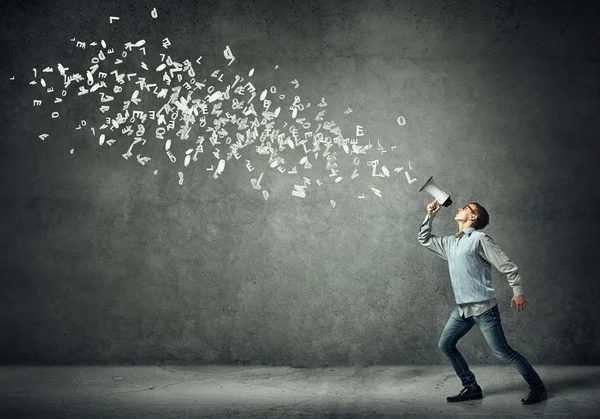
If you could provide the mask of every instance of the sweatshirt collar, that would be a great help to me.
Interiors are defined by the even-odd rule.
[[[461,231],[465,234],[462,235],[465,235],[470,236],[471,233],[476,230],[474,227],[470,227]],[[457,234],[459,234],[458,232]]]

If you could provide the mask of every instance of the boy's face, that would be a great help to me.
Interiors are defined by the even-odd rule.
[[[470,203],[459,209],[455,217],[455,221],[466,222],[473,219],[473,222],[476,218],[475,206],[471,203]]]

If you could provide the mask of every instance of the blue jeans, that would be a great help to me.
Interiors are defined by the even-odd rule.
[[[466,318],[460,316],[458,306],[453,310],[439,340],[438,347],[449,360],[462,383],[463,387],[474,389],[478,386],[475,376],[470,370],[465,360],[456,347],[457,342],[475,325],[479,327],[485,339],[496,357],[504,362],[514,364],[517,369],[531,388],[542,386],[543,382],[530,364],[524,357],[509,346],[503,332],[498,306],[497,305],[479,315]]]

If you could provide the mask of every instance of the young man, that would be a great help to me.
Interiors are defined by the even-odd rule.
[[[452,312],[439,341],[438,346],[451,363],[456,373],[462,382],[463,388],[457,396],[446,397],[448,402],[455,402],[483,398],[483,392],[463,357],[456,347],[457,342],[475,325],[479,327],[495,356],[505,362],[513,364],[529,385],[530,391],[527,397],[521,400],[523,404],[532,404],[547,399],[547,393],[543,382],[528,361],[508,345],[502,328],[495,290],[492,284],[491,264],[501,273],[506,274],[514,295],[511,301],[511,308],[515,304],[519,312],[524,309],[528,303],[523,294],[522,281],[517,268],[487,234],[480,231],[490,222],[487,210],[477,203],[471,203],[460,209],[455,217],[460,231],[455,235],[438,237],[431,234],[432,220],[441,207],[436,199],[427,206],[427,215],[418,233],[418,242],[448,262],[451,282],[457,305]]]

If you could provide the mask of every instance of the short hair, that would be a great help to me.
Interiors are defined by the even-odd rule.
[[[489,215],[486,209],[478,203],[474,202],[472,203],[476,208],[477,218],[473,226],[476,230],[480,230],[485,228],[489,223]]]

